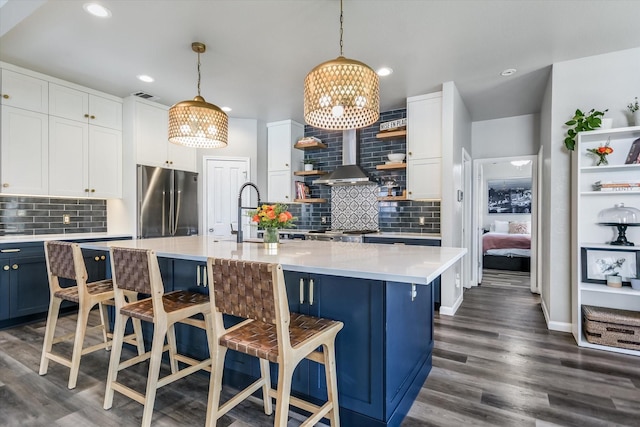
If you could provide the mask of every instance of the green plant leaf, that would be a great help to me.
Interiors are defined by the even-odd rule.
[[[565,122],[565,125],[570,126],[572,126],[576,124],[577,123],[576,120],[572,120]]]

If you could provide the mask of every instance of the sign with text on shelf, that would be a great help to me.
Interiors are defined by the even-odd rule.
[[[404,119],[399,119],[382,123],[380,125],[380,131],[388,131],[395,130],[402,127],[406,127],[407,123],[407,118],[402,118]]]

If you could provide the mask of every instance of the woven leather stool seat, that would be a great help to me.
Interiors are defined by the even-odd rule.
[[[278,362],[278,344],[276,326],[256,320],[229,332],[220,338],[219,344],[233,350],[240,352],[276,363]],[[291,313],[290,319],[289,332],[291,346],[295,347],[315,335],[339,324],[337,321],[294,313]]]
[[[209,303],[209,295],[181,290],[183,291],[176,291],[163,295],[162,300],[165,312],[169,313],[184,309],[190,306]],[[153,322],[153,302],[151,297],[137,302],[127,305],[120,310],[120,314],[140,319],[147,322]]]
[[[114,305],[114,289],[112,280],[105,280],[87,283],[88,276],[82,253],[78,244],[66,242],[50,241],[45,243],[45,251],[50,292],[50,303],[45,333],[39,373],[43,375],[47,373],[49,360],[62,364],[70,368],[68,388],[75,388],[79,371],[81,356],[102,349],[110,349],[112,335],[108,330],[109,323],[105,305]],[[78,304],[78,313],[77,324],[75,333],[54,337],[60,306],[63,300],[70,301]],[[135,340],[133,335],[125,337],[126,342],[137,346],[139,354],[144,353],[142,332],[140,321],[134,322]],[[52,352],[53,344],[72,339],[74,340],[71,358]],[[101,329],[103,342],[83,349],[85,334],[92,329]],[[101,324],[87,329],[90,311],[97,303],[100,312]],[[75,286],[61,288],[59,280],[61,278],[75,281]],[[131,301],[137,301],[137,293],[128,292],[126,296]]]
[[[112,280],[108,279],[106,280],[89,283],[86,284],[86,288],[87,292],[91,295],[98,295],[106,293],[111,293],[110,299],[113,298],[113,284]],[[79,298],[77,285],[72,287],[62,288],[59,290],[54,292],[54,296],[55,296],[64,300],[71,301],[79,304]]]
[[[289,312],[284,276],[281,264],[209,258],[207,262],[213,318],[213,338],[210,342],[210,351],[213,361],[210,382],[206,427],[216,426],[218,419],[258,390],[262,391],[264,413],[269,415],[273,412],[272,397],[276,400],[274,427],[284,427],[288,425],[289,406],[293,405],[311,414],[302,425],[307,426],[315,425],[325,417],[329,419],[332,427],[340,427],[335,356],[335,337],[343,327],[343,322]],[[220,406],[220,398],[226,353],[229,349],[259,358],[260,378]],[[294,370],[304,358],[325,365],[327,400],[322,406],[290,396]],[[277,390],[271,389],[270,362],[278,364]],[[241,317],[244,321],[228,328],[224,325],[223,314]]]

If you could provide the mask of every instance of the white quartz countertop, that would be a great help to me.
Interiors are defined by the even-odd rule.
[[[398,232],[378,232],[376,233],[371,233],[363,235],[366,237],[387,238],[402,239],[418,239],[437,240],[441,240],[441,235],[433,233],[420,233]],[[279,234],[290,234],[299,235],[314,234],[308,229],[298,229],[294,228],[292,229],[283,229],[279,230]]]
[[[53,240],[79,240],[102,239],[122,239],[132,237],[128,234],[90,233],[72,233],[68,234],[56,234],[34,235],[10,235],[0,236],[0,244],[16,244],[34,242],[41,242]]]
[[[153,249],[158,256],[198,261],[204,262],[208,257],[281,263],[283,270],[349,277],[420,284],[429,284],[466,254],[466,248],[393,245],[297,240],[283,240],[276,252],[267,250],[261,241],[246,242],[239,244],[233,241],[225,241],[203,236],[141,239],[101,242],[81,242],[81,247],[89,249],[106,249],[111,246],[147,249]]]

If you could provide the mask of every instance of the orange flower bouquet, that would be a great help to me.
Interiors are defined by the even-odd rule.
[[[252,218],[252,222],[256,223],[260,229],[264,229],[263,239],[265,243],[277,243],[279,240],[278,229],[283,228],[290,228],[295,227],[294,221],[298,218],[292,216],[292,215],[287,209],[287,205],[278,203],[271,205],[264,205],[260,206],[254,211],[249,212]]]
[[[587,149],[588,152],[598,157],[598,161],[596,166],[604,165],[608,165],[608,161],[607,156],[614,152],[613,148],[609,146],[609,141],[603,146],[600,146],[596,148],[591,148]]]

